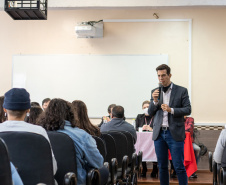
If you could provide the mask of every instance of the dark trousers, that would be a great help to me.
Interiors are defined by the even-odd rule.
[[[158,166],[159,167],[160,183],[162,185],[169,185],[169,180],[168,161],[168,150],[169,148],[171,154],[174,167],[178,177],[179,185],[186,185],[188,184],[188,180],[186,172],[184,165],[184,141],[176,141],[173,139],[169,130],[161,130],[158,138],[154,141],[156,154],[157,154]]]

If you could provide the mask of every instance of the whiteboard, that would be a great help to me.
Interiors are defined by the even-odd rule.
[[[12,87],[26,88],[31,97],[31,101],[36,101],[41,103],[44,98],[61,98],[71,102],[74,100],[81,100],[86,103],[88,110],[88,114],[90,118],[99,118],[107,114],[107,107],[114,103],[123,106],[125,110],[125,118],[133,118],[137,116],[137,114],[142,113],[142,102],[151,98],[151,90],[158,86],[158,80],[156,70],[157,66],[168,63],[168,55],[15,55],[13,58]]]

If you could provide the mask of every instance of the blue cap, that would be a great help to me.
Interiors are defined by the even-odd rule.
[[[30,104],[30,94],[25,90],[27,89],[21,88],[12,88],[12,89],[5,93],[4,98],[3,108],[4,108],[8,110],[25,110],[30,109],[31,105]]]

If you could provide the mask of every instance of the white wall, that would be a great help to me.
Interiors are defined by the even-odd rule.
[[[192,53],[192,113],[196,123],[225,123],[225,111],[224,107],[226,100],[224,97],[226,90],[224,83],[225,76],[224,71],[226,67],[226,47],[225,43],[226,39],[225,32],[226,34],[226,8],[172,8],[170,9],[90,9],[68,10],[62,10],[48,11],[48,21],[14,21],[4,12],[0,11],[0,20],[1,24],[0,37],[0,82],[1,86],[0,91],[0,96],[11,87],[12,56],[16,54],[116,54],[159,54],[160,51],[169,55],[169,64],[172,69],[172,81],[187,87],[187,80],[179,77],[188,77],[188,40],[187,23],[182,24],[176,23],[171,24],[167,23],[151,25],[143,24],[149,28],[142,31],[139,24],[131,23],[108,23],[104,24],[104,39],[77,39],[74,32],[74,27],[77,22],[104,19],[148,19],[153,18],[152,13],[157,12],[161,19],[187,19],[191,18],[193,20]],[[155,33],[159,37],[159,33],[164,34],[163,40],[156,40]]]

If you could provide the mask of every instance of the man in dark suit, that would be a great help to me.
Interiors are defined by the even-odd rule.
[[[158,88],[153,90],[150,105],[148,110],[149,116],[154,116],[153,125],[153,138],[155,146],[160,174],[160,185],[169,185],[168,159],[168,148],[171,154],[174,167],[177,174],[180,185],[187,185],[188,181],[186,171],[184,165],[184,144],[185,134],[184,115],[190,115],[191,111],[191,107],[190,103],[187,89],[183,87],[171,83],[170,78],[171,78],[170,67],[164,64],[162,64],[156,68],[157,73],[159,81],[162,85],[161,91],[160,93]]]

